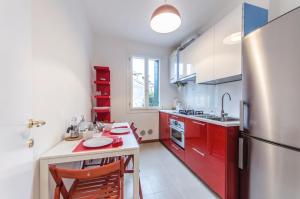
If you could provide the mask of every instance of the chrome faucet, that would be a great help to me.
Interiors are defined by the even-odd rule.
[[[230,101],[231,101],[231,97],[229,93],[227,92],[225,92],[222,96],[222,101],[221,116],[221,121],[224,121],[225,120],[225,116],[229,115],[228,114],[224,112],[224,99],[225,95],[228,95]]]

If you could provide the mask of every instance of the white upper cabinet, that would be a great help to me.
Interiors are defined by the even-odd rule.
[[[215,29],[211,28],[199,37],[193,44],[195,47],[194,60],[196,71],[196,82],[198,83],[202,83],[214,80],[214,67],[213,56],[214,50],[213,52],[214,38],[214,30]]]
[[[214,75],[216,80],[233,76],[240,75],[241,73],[241,42],[240,37],[241,39],[242,25],[242,8],[243,7],[239,6],[214,26],[214,71],[215,71]]]
[[[177,82],[178,78],[178,63],[177,54],[177,50],[175,50],[170,56],[169,61],[169,65],[170,79],[170,83],[174,83]]]
[[[193,43],[187,47],[183,50],[179,52],[179,79],[181,79],[192,75],[195,74],[196,71],[195,70],[194,56],[195,52],[194,43]]]
[[[226,16],[214,26],[205,32],[190,45],[180,52],[179,61],[179,79],[196,72],[196,83],[212,83],[212,84],[229,81],[233,79],[239,79],[241,74],[241,45],[242,23],[242,6],[239,6]]]

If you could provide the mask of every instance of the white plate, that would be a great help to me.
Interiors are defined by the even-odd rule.
[[[122,134],[129,133],[130,132],[130,128],[114,128],[116,129],[112,129],[110,132],[114,134]]]
[[[113,141],[113,139],[108,137],[95,137],[93,138],[92,138],[83,142],[83,145],[86,147],[92,148],[105,146],[111,144]]]
[[[122,122],[124,123],[114,123],[112,124],[112,128],[129,128],[129,124],[126,122]]]

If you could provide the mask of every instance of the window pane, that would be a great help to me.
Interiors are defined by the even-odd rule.
[[[132,58],[132,107],[135,108],[140,108],[145,106],[145,60],[142,58]]]
[[[148,63],[148,91],[149,107],[158,107],[159,105],[159,60],[154,59],[150,59]]]

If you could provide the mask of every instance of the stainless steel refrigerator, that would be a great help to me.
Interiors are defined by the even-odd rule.
[[[300,198],[300,7],[279,18],[269,23],[263,27],[247,35],[243,40],[243,100],[241,104],[241,122],[239,144],[240,190],[240,198],[245,199],[249,198],[254,199],[293,199]]]

